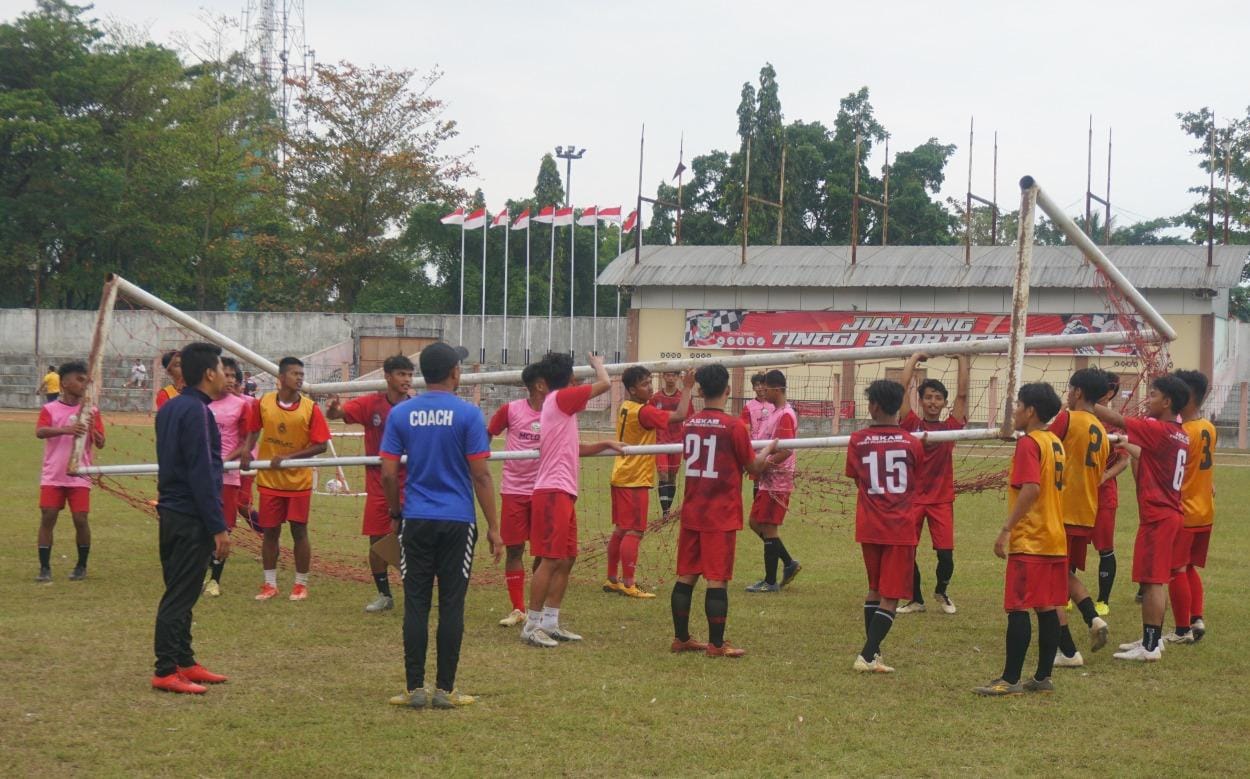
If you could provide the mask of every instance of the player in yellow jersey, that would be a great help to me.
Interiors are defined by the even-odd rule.
[[[246,449],[250,452],[259,439],[258,459],[269,461],[272,469],[284,461],[313,457],[325,451],[331,435],[326,420],[316,403],[300,393],[304,379],[304,364],[296,357],[285,357],[279,362],[278,390],[264,395],[251,409],[250,434]],[[312,488],[312,470],[307,468],[261,470],[256,477],[260,503],[258,524],[263,531],[262,552],[264,582],[256,600],[269,600],[277,595],[277,564],[282,524],[289,524],[294,548],[295,582],[290,595],[290,600],[304,600],[308,593],[307,584],[311,558],[311,549],[307,531]]]
[[[1181,410],[1182,427],[1190,439],[1181,490],[1183,529],[1178,535],[1177,544],[1183,555],[1184,569],[1174,573],[1169,584],[1169,594],[1176,626],[1175,631],[1162,637],[1167,643],[1188,644],[1201,639],[1206,632],[1203,618],[1204,590],[1198,568],[1205,567],[1214,514],[1213,454],[1217,443],[1217,432],[1214,424],[1200,416],[1200,410],[1208,390],[1208,378],[1199,371],[1177,371],[1173,374],[1190,388],[1190,400]]]
[[[155,403],[157,409],[161,408],[168,401],[180,394],[185,384],[182,376],[180,351],[170,350],[163,354],[161,360],[162,366],[169,378],[170,383],[157,392]]]
[[[656,457],[652,455],[617,455],[611,475],[612,519],[614,530],[608,545],[607,579],[602,590],[637,598],[655,598],[654,594],[637,588],[635,575],[640,543],[647,526],[649,492],[654,483]],[[622,375],[622,385],[628,394],[619,407],[616,424],[616,439],[626,445],[648,445],[657,443],[657,431],[686,420],[690,408],[694,378],[692,370],[686,373],[683,381],[684,387],[676,410],[669,412],[650,404],[653,391],[651,372],[642,366],[631,366]],[[622,575],[617,577],[618,565]]]
[[[1085,570],[1087,548],[1093,538],[1099,504],[1099,489],[1110,451],[1107,433],[1103,425],[1093,413],[1093,406],[1108,393],[1106,374],[1098,368],[1085,368],[1076,371],[1069,380],[1066,410],[1060,412],[1047,428],[1063,442],[1065,455],[1064,486],[1062,492],[1063,516],[1067,541],[1069,597],[1077,606],[1089,630],[1091,651],[1097,651],[1107,644],[1108,625],[1096,612],[1094,601],[1076,572]],[[1060,650],[1055,659],[1055,667],[1081,667],[1084,661],[1073,640],[1064,611],[1059,611]]]
[[[1065,456],[1062,442],[1044,426],[1060,411],[1061,401],[1050,384],[1032,383],[1021,386],[1013,415],[1014,428],[1025,434],[1017,440],[1010,472],[1009,515],[994,544],[994,554],[1007,560],[1004,603],[1008,616],[1005,667],[1000,677],[973,691],[984,696],[1020,695],[1025,692],[1052,692],[1054,688],[1050,678],[1061,633],[1056,609],[1067,600],[1066,542],[1062,512],[1062,497]],[[1021,685],[1020,679],[1031,636],[1029,609],[1036,611],[1038,619],[1038,667],[1033,677]]]

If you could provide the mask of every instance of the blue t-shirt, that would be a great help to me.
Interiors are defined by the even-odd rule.
[[[381,456],[394,459],[407,455],[403,516],[407,519],[445,520],[472,523],[476,521],[474,494],[468,460],[487,457],[490,452],[490,442],[481,412],[477,407],[450,393],[439,391],[430,391],[396,405],[388,415],[380,449]]]

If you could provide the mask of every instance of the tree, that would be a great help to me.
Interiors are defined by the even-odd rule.
[[[1191,152],[1198,160],[1198,167],[1203,173],[1202,183],[1188,190],[1201,197],[1189,211],[1176,217],[1176,224],[1190,229],[1192,243],[1208,242],[1208,224],[1210,212],[1210,197],[1214,197],[1213,238],[1215,243],[1224,243],[1224,216],[1226,209],[1229,216],[1229,244],[1250,244],[1250,107],[1244,117],[1232,119],[1224,128],[1216,128],[1216,117],[1208,106],[1197,111],[1183,112],[1176,115],[1184,132],[1199,143]],[[1210,176],[1214,168],[1215,191],[1210,190]],[[1226,198],[1224,184],[1225,170],[1228,174],[1228,193]],[[1210,146],[1214,136],[1214,155]]]

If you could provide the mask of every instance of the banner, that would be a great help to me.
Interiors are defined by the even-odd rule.
[[[707,349],[787,351],[792,350],[829,350],[898,345],[915,346],[918,351],[931,344],[985,340],[1008,337],[1010,329],[1010,315],[1000,314],[724,310],[687,310],[683,341],[686,348]],[[1025,335],[1031,336],[1118,332],[1124,330],[1115,314],[1029,314]],[[1131,345],[1111,345],[1074,349],[1054,349],[1036,353],[1096,355],[1130,355],[1136,353]],[[1140,329],[1144,324],[1139,320],[1128,323],[1131,329]]]

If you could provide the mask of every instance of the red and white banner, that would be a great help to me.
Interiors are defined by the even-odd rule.
[[[556,226],[572,226],[574,223],[574,211],[572,207],[555,209],[553,224]]]
[[[1010,316],[1004,314],[717,310],[687,310],[683,343],[686,348],[783,351],[790,350],[829,350],[900,345],[913,346],[920,350],[931,344],[974,341],[1008,337],[1010,330]],[[1026,327],[1026,336],[1063,335],[1123,331],[1120,320],[1113,314],[1029,314]],[[1131,345],[1102,346],[1047,350],[1043,353],[1127,355],[1135,352]],[[1135,331],[1144,325],[1139,321],[1126,323]]]
[[[622,232],[627,233],[633,231],[638,221],[638,212],[635,210],[630,213],[621,227]]]
[[[508,211],[506,208],[501,210],[491,223],[491,228],[502,227],[507,227],[509,224],[510,216]]]
[[[596,225],[598,221],[597,210],[597,206],[592,206],[583,210],[581,214],[577,218],[576,222],[579,226],[592,227]]]
[[[440,222],[445,225],[460,225],[464,224],[465,212],[463,208],[456,208],[453,212],[441,218]]]
[[[548,206],[541,209],[538,215],[532,217],[533,221],[546,224],[551,224],[553,221],[555,210],[555,206]]]
[[[526,207],[513,223],[511,227],[512,230],[519,230],[526,229],[529,227],[530,215],[530,211]]]
[[[465,218],[463,223],[464,229],[469,230],[484,228],[486,224],[487,220],[485,207],[474,211]]]
[[[621,206],[613,207],[599,208],[597,212],[600,221],[620,224],[622,220]]]

